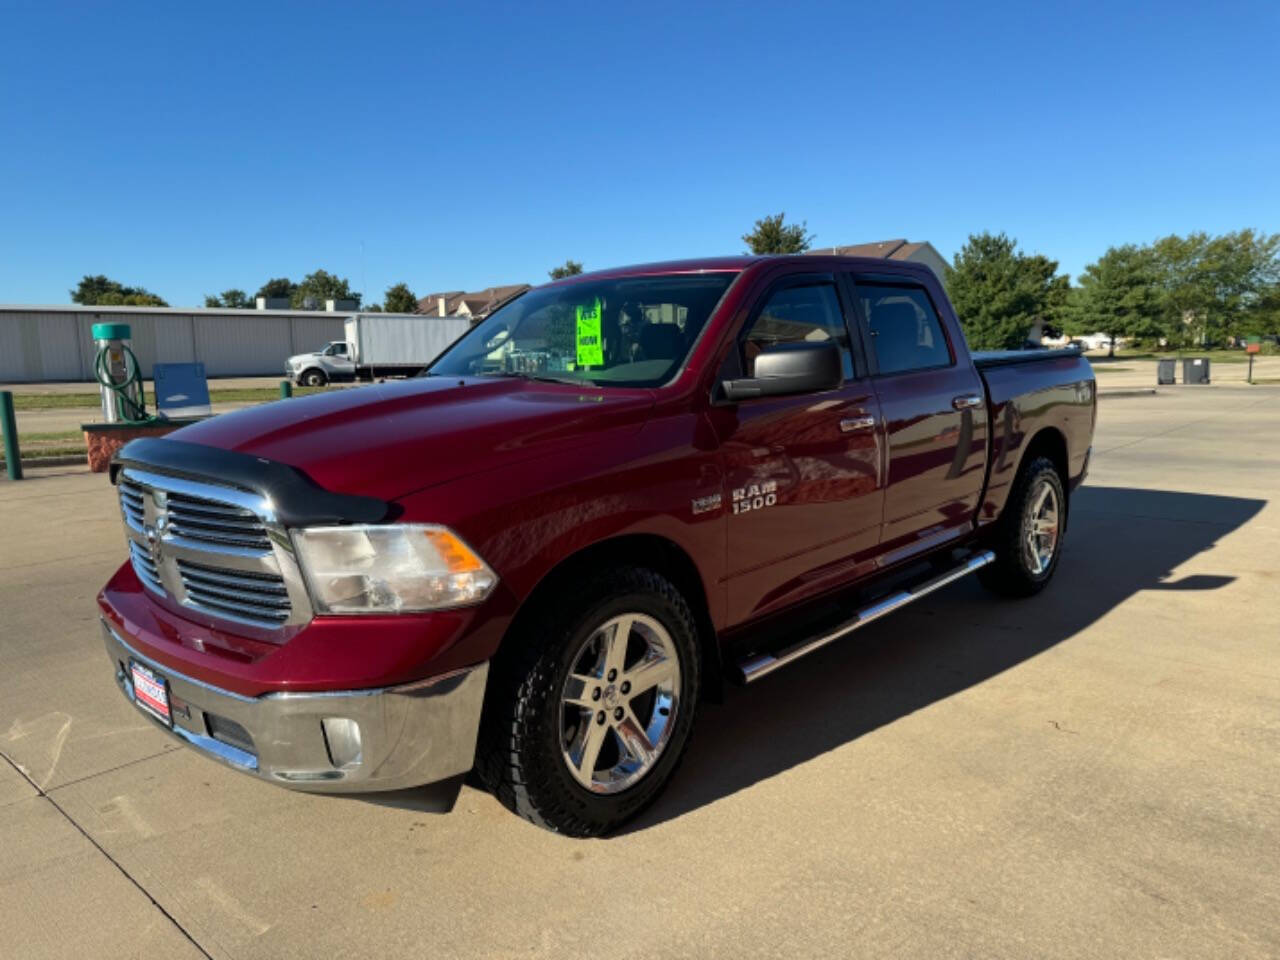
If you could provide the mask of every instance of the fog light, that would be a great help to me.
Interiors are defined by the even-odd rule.
[[[347,718],[323,718],[322,726],[331,763],[337,768],[345,769],[359,765],[362,758],[361,733],[357,722]]]

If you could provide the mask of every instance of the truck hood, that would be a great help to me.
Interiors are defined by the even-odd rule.
[[[606,390],[516,379],[428,377],[349,389],[274,402],[220,415],[171,433],[173,439],[247,453],[297,467],[326,489],[393,500],[413,491],[560,450],[577,450],[592,443],[607,430],[639,431],[654,400],[647,390]]]
[[[319,357],[322,355],[320,351],[305,353],[294,355],[287,358],[287,362],[293,365]]]

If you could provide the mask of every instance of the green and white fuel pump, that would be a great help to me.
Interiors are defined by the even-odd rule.
[[[145,407],[142,380],[137,359],[130,347],[131,329],[129,325],[118,323],[96,323],[91,328],[97,351],[94,366],[95,375],[100,385],[103,419],[107,423],[124,422],[137,423],[149,420]]]

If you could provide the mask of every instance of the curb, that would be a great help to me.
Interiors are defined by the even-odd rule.
[[[1158,391],[1154,388],[1147,389],[1131,389],[1127,390],[1123,389],[1098,391],[1097,395],[1098,399],[1102,399],[1110,397],[1120,398],[1127,397],[1152,396],[1157,395]]]
[[[64,466],[80,464],[87,464],[85,455],[79,454],[54,457],[25,459],[20,460],[23,470],[42,467]],[[3,467],[4,461],[0,459],[0,477],[4,476]]]

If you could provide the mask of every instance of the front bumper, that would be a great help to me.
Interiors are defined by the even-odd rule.
[[[105,646],[123,693],[133,702],[131,659],[167,679],[174,725],[171,730],[158,720],[157,724],[187,745],[234,768],[284,787],[315,792],[343,793],[394,790],[440,781],[468,771],[472,767],[488,670],[487,661],[470,668],[407,685],[379,689],[298,693],[273,693],[254,698],[216,687],[172,670],[137,652],[105,618],[102,622]]]

